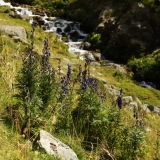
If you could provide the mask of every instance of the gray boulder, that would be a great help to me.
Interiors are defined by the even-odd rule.
[[[152,112],[148,109],[148,104],[144,104],[140,107],[147,113],[148,113]]]
[[[0,26],[0,30],[2,34],[5,34],[11,37],[15,37],[15,36],[20,38],[21,40],[26,41],[27,40],[27,36],[26,32],[24,28],[20,26],[16,26],[2,25],[4,26]]]
[[[78,160],[76,153],[68,146],[52,136],[51,134],[44,130],[41,130],[39,136],[38,140],[36,142],[40,148],[44,149],[47,153],[55,156],[60,158],[62,160]]]
[[[153,113],[159,114],[160,116],[160,108],[158,107],[154,107],[154,109]]]
[[[134,110],[138,110],[138,107],[137,102],[130,102],[129,105],[131,110],[136,111]]]
[[[127,96],[122,98],[123,105],[129,105],[132,101],[133,103],[133,99],[132,96]]]

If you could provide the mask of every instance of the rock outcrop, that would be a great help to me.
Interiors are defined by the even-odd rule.
[[[27,41],[27,36],[26,31],[23,27],[19,26],[15,26],[3,25],[4,26],[0,26],[0,30],[2,34],[3,35],[7,35],[11,37],[15,42],[20,41],[26,43],[27,43],[26,39]]]
[[[38,144],[39,147],[43,149],[49,154],[53,155],[60,158],[62,160],[78,160],[76,153],[68,146],[63,143],[54,137],[46,131],[45,130],[41,130],[39,134],[39,135],[38,139],[37,139],[35,144]]]
[[[82,29],[87,32],[93,32],[101,35],[101,43],[102,41],[101,47],[98,43],[95,49],[100,49],[101,53],[108,59],[120,62],[126,62],[133,57],[139,57],[141,53],[151,53],[160,46],[160,34],[159,7],[160,7],[159,3],[154,3],[157,1],[135,1],[131,0],[123,1],[117,1],[109,0],[107,1],[103,1],[100,3],[97,1],[92,2],[88,1],[84,2],[80,7],[78,3],[71,8],[69,8],[73,19],[80,21],[79,14],[77,13],[84,13],[85,17],[82,22]],[[88,7],[83,7],[86,5]]]
[[[118,7],[118,3],[116,7],[116,5],[111,3],[100,13],[99,18],[100,23],[97,26],[96,30],[100,33],[105,34],[107,43],[116,51],[119,53],[118,56],[113,55],[109,55],[110,57],[114,56],[116,60],[120,60],[125,61],[130,58],[134,55],[135,57],[139,56],[139,53],[144,51],[146,50],[150,53],[158,47],[160,46],[160,35],[159,31],[160,29],[159,12],[155,10],[157,9],[155,7],[151,8],[151,6],[136,2],[128,1],[127,1],[123,4],[120,5],[124,8],[123,9],[119,11]],[[106,57],[109,54],[105,53],[104,53]]]

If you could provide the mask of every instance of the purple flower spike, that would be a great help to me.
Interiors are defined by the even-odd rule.
[[[87,57],[86,60],[86,65],[91,65],[89,64],[93,61],[91,59]]]
[[[71,70],[72,72],[71,67],[68,63],[68,65],[67,78],[68,81],[70,81],[71,75]]]
[[[138,113],[136,111],[134,114],[134,117],[137,121],[138,119]]]
[[[82,82],[82,90],[86,90],[87,88],[87,82]]]
[[[61,82],[61,87],[63,91],[65,88],[65,79],[66,78],[62,77]]]
[[[81,76],[82,72],[82,65],[79,65],[79,73]]]
[[[117,103],[120,110],[122,107],[122,98],[119,96],[116,101],[117,101]]]
[[[90,78],[88,79],[89,83],[89,87],[94,91],[96,91],[98,87],[98,80],[95,78]]]

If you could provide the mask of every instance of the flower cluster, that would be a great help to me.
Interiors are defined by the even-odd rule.
[[[121,96],[118,96],[117,100],[116,101],[120,110],[122,107],[122,100]]]
[[[67,95],[68,93],[68,85],[67,81],[65,77],[62,77],[61,80],[61,85],[62,93],[63,95]]]
[[[85,61],[87,63],[85,65],[87,66],[91,64],[92,60],[91,59],[87,57]]]
[[[133,116],[136,120],[136,126],[138,126],[138,125],[142,127],[144,127],[144,125],[143,116],[140,120],[139,117],[138,112],[134,110],[134,112]]]
[[[71,79],[71,72],[72,70],[70,65],[68,64],[67,79],[69,83]]]
[[[95,78],[88,78],[88,84],[90,88],[94,91],[96,91],[98,88],[98,80]]]
[[[44,46],[42,60],[42,66],[46,68],[47,67],[49,67],[49,59],[50,55],[49,46],[49,42],[47,38],[45,38],[44,42]]]
[[[88,83],[88,79],[84,78],[82,82],[82,90],[86,90],[87,88]]]

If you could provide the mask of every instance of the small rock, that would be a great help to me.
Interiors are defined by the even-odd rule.
[[[38,144],[39,147],[42,148],[48,153],[55,156],[60,158],[62,160],[78,160],[76,153],[68,146],[67,145],[63,143],[59,140],[52,136],[51,134],[44,130],[41,130],[38,139],[37,137],[36,145]]]

